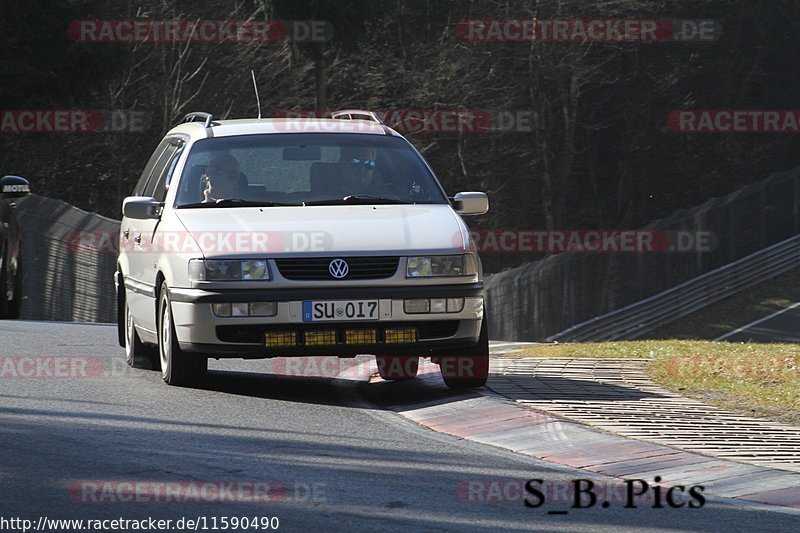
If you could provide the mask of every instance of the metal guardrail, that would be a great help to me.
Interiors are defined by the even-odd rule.
[[[800,234],[775,244],[662,292],[609,313],[578,324],[547,338],[548,342],[631,340],[670,322],[692,313],[704,307],[794,268],[800,266]]]
[[[800,234],[800,167],[782,172],[774,173],[764,180],[748,185],[721,197],[710,199],[700,205],[680,209],[641,228],[645,231],[684,232],[688,235],[711,235],[714,241],[710,249],[672,247],[659,253],[586,253],[556,254],[485,276],[486,301],[491,338],[512,341],[544,341],[549,338],[563,338],[559,332],[573,331],[573,327],[635,304],[785,240]],[[660,319],[665,322],[671,320],[677,313],[669,310]]]
[[[116,297],[113,279],[116,264],[119,222],[96,214],[83,211],[63,201],[31,194],[17,202],[17,214],[23,237],[23,299],[21,313],[22,319],[91,322],[116,322]]]

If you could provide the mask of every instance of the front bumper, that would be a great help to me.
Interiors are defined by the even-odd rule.
[[[283,356],[329,355],[348,356],[360,354],[391,355],[433,355],[438,350],[448,348],[468,348],[477,344],[484,312],[483,283],[465,285],[438,285],[403,287],[350,287],[262,290],[233,290],[169,289],[177,340],[182,350],[224,357],[240,357],[253,358]],[[378,320],[309,322],[303,320],[303,301],[362,300],[376,300],[380,303]],[[230,302],[266,302],[277,301],[277,315],[273,317],[218,317],[213,314],[211,304]],[[461,312],[410,314],[404,312],[404,300],[421,298],[464,298],[464,306]],[[295,344],[277,347],[266,347],[267,334],[290,333],[295,336]],[[415,340],[408,342],[386,342],[398,328],[415,330]],[[323,344],[305,342],[313,335],[323,332],[331,339]],[[353,342],[352,330],[374,332],[366,336],[370,341]]]

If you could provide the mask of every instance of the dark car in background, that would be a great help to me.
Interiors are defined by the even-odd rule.
[[[5,176],[0,181],[0,318],[19,318],[22,300],[22,275],[23,271],[22,258],[22,238],[19,225],[15,215],[16,206],[15,201],[29,194],[30,190],[29,182],[24,178],[17,176]]]

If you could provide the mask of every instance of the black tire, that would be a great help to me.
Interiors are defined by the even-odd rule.
[[[15,274],[14,293],[13,299],[7,303],[7,317],[11,319],[18,319],[21,314],[21,310],[23,295],[23,266],[21,254],[17,258],[17,269]]]
[[[485,385],[488,378],[489,366],[489,342],[487,318],[484,317],[481,327],[479,340],[475,347],[465,349],[444,351],[439,359],[440,368],[444,382],[450,389],[463,389],[480,387]]]
[[[122,327],[124,331],[124,345],[126,356],[126,362],[130,367],[152,370],[158,370],[160,362],[156,348],[150,345],[147,345],[142,342],[135,328],[135,323],[127,303],[127,297],[123,297],[122,302],[123,323]]]
[[[376,361],[381,378],[385,380],[403,381],[415,378],[418,372],[419,357],[411,356],[403,356],[377,355]]]
[[[168,286],[165,281],[160,289],[157,321],[159,354],[163,380],[170,385],[193,387],[201,385],[205,377],[207,370],[208,358],[204,356],[186,353],[182,351],[176,337],[171,308]]]

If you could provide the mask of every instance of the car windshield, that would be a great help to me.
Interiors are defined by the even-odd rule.
[[[233,136],[200,140],[193,145],[179,182],[175,206],[185,208],[263,206],[293,206],[359,204],[445,204],[447,199],[440,186],[418,153],[404,140],[393,136],[331,133],[313,134],[293,133]]]

